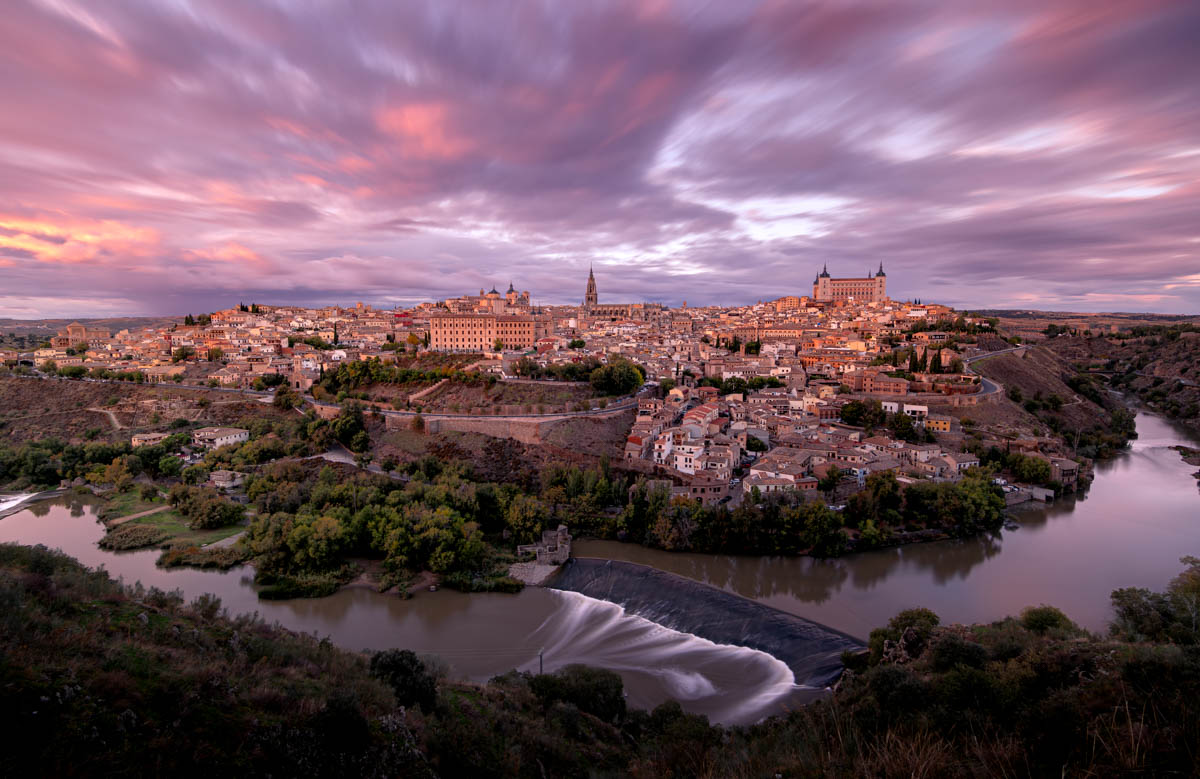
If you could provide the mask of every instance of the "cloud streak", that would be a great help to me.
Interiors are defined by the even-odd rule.
[[[1200,311],[1200,55],[1200,6],[1186,0],[893,2],[439,2],[281,5],[225,0],[189,4],[13,0],[0,24],[0,313],[28,317],[34,299],[47,315],[105,313],[119,300],[134,313],[173,313],[250,301],[321,303],[364,299],[381,303],[443,297],[513,280],[543,302],[576,302],[590,264],[596,264],[602,298],[738,304],[806,290],[817,267],[851,275],[884,261],[894,295],[969,305]]]

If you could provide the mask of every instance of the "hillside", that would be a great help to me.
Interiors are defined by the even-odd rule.
[[[55,551],[0,545],[0,717],[12,748],[0,751],[0,771],[9,776],[114,775],[512,777],[587,776],[689,777],[840,776],[1193,775],[1199,766],[1200,720],[1193,703],[1200,690],[1200,654],[1183,603],[1200,589],[1200,561],[1194,561],[1163,596],[1128,589],[1114,594],[1122,639],[1103,639],[1083,633],[1054,608],[1040,607],[990,625],[942,626],[929,610],[909,609],[872,634],[869,654],[858,655],[832,698],[745,729],[721,729],[669,702],[650,712],[627,710],[619,677],[608,671],[571,667],[550,675],[507,674],[481,685],[440,680],[436,662],[393,650],[368,657],[248,617],[226,618],[215,599],[183,600],[156,590],[126,589]]]
[[[90,441],[127,441],[134,432],[167,430],[171,422],[180,419],[201,424],[220,425],[233,424],[247,416],[275,418],[286,413],[266,404],[225,392],[128,383],[0,377],[0,443],[12,444],[52,437],[71,442]]]
[[[1108,382],[1113,388],[1134,394],[1148,407],[1189,427],[1193,433],[1200,433],[1200,329],[1187,325],[1147,328],[1146,335],[1129,334],[1125,337],[1058,337],[1049,342],[1048,346],[1083,370],[1091,371],[1098,381]]]
[[[930,406],[942,412],[969,419],[975,429],[1007,439],[1040,439],[1042,452],[1056,452],[1067,457],[1092,459],[1109,457],[1121,448],[1133,432],[1131,416],[1120,397],[1107,391],[1103,381],[1098,381],[1055,350],[1042,344],[975,361],[971,369],[1005,387],[1005,395],[994,402],[961,409]]]

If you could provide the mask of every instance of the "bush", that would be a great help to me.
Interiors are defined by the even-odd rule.
[[[159,528],[149,525],[127,523],[117,527],[105,535],[98,544],[100,548],[112,551],[122,551],[156,546],[162,543],[168,538],[168,534]]]
[[[245,561],[245,554],[235,546],[217,547],[207,547],[190,546],[186,547],[172,547],[164,551],[155,563],[161,568],[191,567],[226,570]]]
[[[566,702],[606,722],[618,723],[625,717],[626,709],[622,680],[615,672],[579,665],[570,665],[555,673],[534,676],[530,683],[532,690],[546,708],[557,702]]]
[[[435,678],[416,654],[409,650],[392,649],[377,653],[371,657],[369,667],[371,675],[388,684],[392,689],[398,703],[404,706],[418,706],[425,712],[431,712],[436,702],[437,691]]]
[[[930,648],[930,659],[934,671],[947,671],[959,666],[975,668],[983,668],[988,659],[988,651],[980,644],[965,640],[956,634],[948,633],[935,641]]]
[[[1032,632],[1042,635],[1052,630],[1063,630],[1077,633],[1078,628],[1062,611],[1054,607],[1046,605],[1035,607],[1028,607],[1021,612],[1021,623],[1024,627]]]

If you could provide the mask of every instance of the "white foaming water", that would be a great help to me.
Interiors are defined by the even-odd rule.
[[[7,496],[0,496],[0,514],[11,508],[15,507],[32,496],[34,494],[23,494]]]
[[[546,672],[574,663],[606,668],[619,673],[626,681],[632,706],[649,707],[669,697],[687,703],[690,710],[706,713],[711,720],[732,724],[749,724],[769,715],[783,711],[788,700],[800,689],[789,666],[771,655],[750,648],[718,644],[701,637],[673,630],[625,611],[621,606],[569,591],[548,590],[563,603],[529,638],[544,647]],[[519,670],[537,671],[536,659]]]

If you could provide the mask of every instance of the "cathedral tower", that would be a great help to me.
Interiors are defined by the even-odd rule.
[[[591,308],[598,305],[598,296],[595,279],[591,268],[589,268],[589,275],[583,304],[584,308]]]

